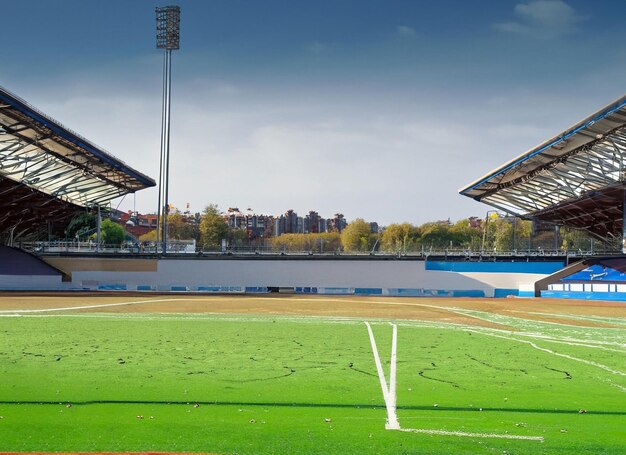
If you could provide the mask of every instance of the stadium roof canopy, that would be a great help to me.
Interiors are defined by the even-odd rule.
[[[622,236],[626,179],[626,95],[563,132],[507,163],[462,189],[460,193],[510,214],[585,230],[598,238],[607,239]]]
[[[31,234],[45,229],[52,219],[56,224],[65,222],[81,208],[104,205],[113,199],[155,185],[155,180],[133,169],[94,144],[33,107],[18,97],[0,86],[0,232],[13,231],[16,237]]]

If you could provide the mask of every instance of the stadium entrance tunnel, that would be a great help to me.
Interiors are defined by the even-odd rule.
[[[271,293],[290,294],[295,294],[295,288],[291,287],[268,286],[267,288],[267,292]]]

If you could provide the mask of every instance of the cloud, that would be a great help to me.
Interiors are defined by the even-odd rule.
[[[393,222],[407,221],[419,224],[434,219],[457,219],[485,211],[478,204],[457,194],[456,190],[539,140],[546,134],[512,127],[519,119],[519,113],[500,124],[500,106],[476,112],[475,106],[459,107],[451,113],[444,99],[434,105],[418,102],[398,103],[398,97],[404,97],[402,90],[386,92],[384,97],[319,90],[288,94],[282,87],[278,90],[261,90],[258,85],[237,84],[240,95],[216,96],[216,88],[231,85],[226,81],[198,78],[189,84],[178,86],[173,102],[170,180],[170,202],[181,209],[189,201],[192,211],[201,211],[208,203],[216,203],[223,209],[232,206],[254,207],[257,212],[276,215],[292,208],[301,214],[314,209],[325,217],[341,211],[349,219],[360,217],[386,225]],[[151,88],[120,96],[117,84],[90,78],[59,96],[58,92],[48,90],[31,102],[142,172],[157,178],[160,131],[160,99]],[[112,204],[122,210],[155,211],[157,189],[149,189]],[[481,126],[490,121],[494,123],[486,134]]]
[[[494,28],[502,32],[539,37],[554,37],[566,35],[576,32],[577,26],[584,18],[576,13],[573,8],[561,0],[534,0],[526,3],[520,3],[515,6],[514,12],[518,19],[517,21],[504,22],[494,24]]]
[[[399,25],[396,27],[396,31],[398,35],[406,37],[410,37],[415,36],[416,32],[415,31],[412,27],[404,25]]]

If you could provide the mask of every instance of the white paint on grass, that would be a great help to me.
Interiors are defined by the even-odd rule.
[[[626,326],[626,322],[623,318],[611,317],[588,315],[563,314],[559,313],[536,312],[515,310],[507,309],[506,312],[510,313],[514,313],[529,314],[543,316],[553,316],[553,317],[592,322],[597,322],[618,325],[622,325]]]
[[[527,340],[521,340],[514,337],[498,335],[494,333],[490,333],[485,331],[476,331],[476,333],[481,333],[485,335],[508,340],[527,344],[536,349],[553,355],[565,358],[591,366],[593,366],[604,370],[616,375],[626,376],[626,373],[621,371],[615,370],[607,366],[593,361],[582,359],[565,354],[556,352],[551,350],[547,348],[541,347],[531,341]]]
[[[398,429],[403,432],[418,433],[447,436],[467,437],[478,438],[487,438],[508,439],[521,440],[544,441],[544,438],[540,436],[532,436],[518,435],[504,434],[482,433],[477,433],[454,431],[439,430],[419,429],[410,429]]]
[[[544,438],[540,436],[533,436],[502,434],[488,433],[477,433],[454,431],[426,429],[401,428],[397,417],[396,408],[397,404],[396,385],[396,381],[397,371],[396,367],[397,359],[397,325],[390,322],[392,329],[392,344],[390,362],[390,372],[389,385],[386,381],[376,343],[370,324],[366,321],[363,321],[367,327],[373,354],[384,399],[387,411],[387,421],[385,427],[388,430],[393,430],[411,433],[418,433],[445,436],[480,438],[492,438],[536,441],[543,442]]]
[[[624,344],[611,342],[592,341],[586,342],[576,342],[566,341],[536,334],[518,333],[515,334],[519,336],[523,336],[552,343],[563,344],[571,346],[577,346],[594,349],[598,349],[603,350],[609,352],[622,353],[626,352],[623,348],[626,347]],[[601,345],[593,344],[587,344],[589,343],[600,343],[612,345],[622,347],[622,349],[614,349],[606,347]]]
[[[390,384],[387,385],[376,343],[370,324],[366,320],[365,324],[367,327],[379,379],[387,411],[387,416],[386,429],[398,430],[400,428],[396,413],[396,390],[395,379],[396,375],[395,366],[395,349],[397,345],[397,327],[393,323],[394,333],[394,340],[392,340],[392,350],[390,372]],[[393,379],[393,387],[392,384],[392,377]]]
[[[112,307],[133,305],[151,303],[160,302],[183,301],[190,300],[192,299],[178,298],[173,299],[160,299],[136,301],[113,303],[92,305],[88,305],[68,307],[53,308],[33,309],[2,310],[0,310],[0,315],[4,314],[15,315],[22,314],[41,313],[63,311],[68,311],[88,309],[96,309],[108,307]]]
[[[400,428],[397,420],[396,409],[397,398],[396,389],[396,363],[397,355],[396,357],[397,345],[397,327],[395,324],[389,323],[392,327],[392,342],[390,364],[389,392],[388,398],[391,402],[391,406],[394,412],[393,416],[395,424],[398,430]],[[392,429],[396,429],[396,428],[389,428]]]

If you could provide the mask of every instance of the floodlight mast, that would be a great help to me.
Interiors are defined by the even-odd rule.
[[[159,194],[157,218],[157,246],[159,242],[159,220],[161,221],[162,235],[162,254],[166,256],[167,248],[167,221],[169,210],[168,192],[169,188],[169,162],[170,128],[171,82],[171,51],[179,49],[180,37],[180,7],[176,6],[156,7],[156,18],[157,26],[156,45],[157,49],[164,49],[163,84],[162,122],[161,139],[161,146],[159,180]]]

